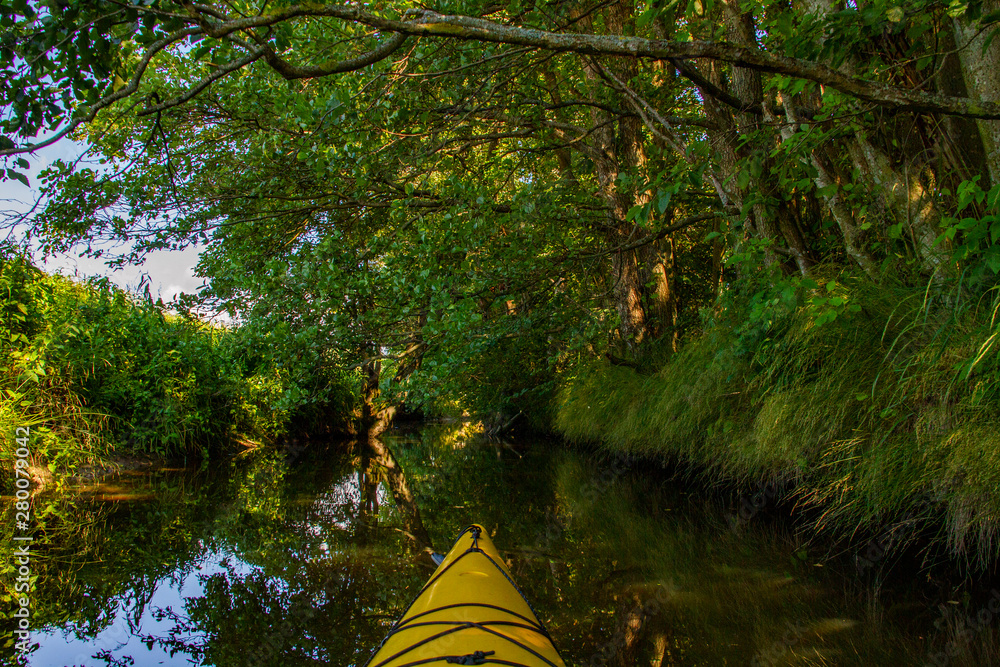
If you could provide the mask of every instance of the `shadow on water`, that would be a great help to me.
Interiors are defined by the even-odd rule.
[[[967,600],[943,612],[914,595],[849,595],[853,573],[819,562],[789,535],[764,522],[726,520],[732,511],[679,490],[658,472],[542,443],[518,445],[477,442],[453,427],[430,427],[368,443],[342,443],[292,456],[282,452],[255,450],[220,471],[164,470],[131,474],[33,502],[38,528],[32,554],[32,652],[15,655],[9,621],[0,643],[8,665],[361,665],[432,572],[429,549],[446,550],[459,529],[475,521],[486,526],[570,665],[989,665],[997,624],[981,615],[989,600]],[[9,551],[13,532],[13,507],[5,498],[0,539]],[[3,587],[10,596],[13,574],[8,564]]]

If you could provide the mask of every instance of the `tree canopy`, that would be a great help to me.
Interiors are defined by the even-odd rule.
[[[369,393],[392,377],[428,395],[476,396],[509,417],[522,397],[546,391],[549,368],[598,353],[623,364],[657,341],[673,350],[719,297],[744,290],[756,280],[792,289],[821,287],[816,266],[835,265],[878,282],[890,271],[914,282],[962,277],[969,284],[990,285],[999,266],[1000,44],[993,39],[1000,8],[994,0],[846,0],[535,2],[444,1],[429,7],[397,2],[351,5],[254,0],[198,4],[163,0],[19,0],[1,7],[0,149],[8,178],[24,179],[25,154],[68,136],[91,143],[102,165],[56,164],[42,175],[45,198],[29,224],[46,251],[123,242],[135,258],[152,249],[204,245],[199,271],[210,281],[201,299],[269,330],[288,331],[297,355],[349,349],[369,371]],[[828,302],[833,317],[851,304]]]

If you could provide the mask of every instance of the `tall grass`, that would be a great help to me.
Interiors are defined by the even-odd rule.
[[[610,449],[692,463],[706,478],[740,485],[774,481],[793,488],[800,506],[813,508],[815,528],[844,536],[891,527],[896,546],[927,532],[954,554],[986,565],[1000,557],[1000,302],[993,293],[974,301],[955,293],[859,280],[829,278],[825,287],[800,287],[793,301],[774,299],[762,310],[723,313],[698,337],[647,376],[626,367],[597,362],[564,382],[556,406],[555,428],[569,439],[595,441]]]
[[[279,437],[294,421],[308,421],[322,407],[317,400],[342,406],[340,418],[347,418],[352,389],[337,373],[304,373],[309,381],[296,381],[271,357],[261,351],[269,343],[256,333],[225,329],[165,311],[162,305],[129,294],[103,280],[78,281],[45,274],[21,257],[0,257],[0,380],[0,457],[9,458],[14,450],[14,435],[17,427],[32,426],[31,447],[36,464],[63,475],[82,464],[116,455],[213,456],[235,441],[265,441]],[[304,392],[302,387],[320,382],[323,392]]]

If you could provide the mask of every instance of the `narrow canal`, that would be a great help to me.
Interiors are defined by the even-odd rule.
[[[473,521],[486,526],[569,665],[858,665],[989,664],[993,619],[962,635],[962,619],[975,616],[984,601],[954,600],[951,609],[929,604],[920,593],[877,591],[849,557],[826,561],[785,528],[737,505],[689,494],[660,470],[542,442],[496,444],[465,437],[459,427],[430,427],[385,438],[379,446],[337,444],[290,453],[251,452],[212,472],[178,468],[125,474],[50,499],[37,498],[34,513],[41,516],[33,549],[33,652],[16,664],[37,666],[201,665],[232,666],[361,665],[433,570],[427,548],[446,552],[456,532]],[[6,498],[2,526],[14,525],[12,499]],[[4,652],[14,661],[12,626],[7,625]]]

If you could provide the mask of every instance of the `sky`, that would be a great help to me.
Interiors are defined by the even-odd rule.
[[[193,270],[198,258],[199,250],[194,247],[181,251],[158,251],[150,254],[141,266],[129,266],[119,270],[110,269],[102,260],[80,257],[75,254],[64,254],[48,258],[42,265],[47,272],[60,272],[66,275],[93,276],[106,276],[120,286],[130,291],[136,291],[144,273],[148,275],[151,296],[167,302],[181,292],[196,292],[203,282],[195,276]],[[35,154],[23,156],[32,164],[28,174],[30,188],[15,180],[0,180],[0,210],[22,212],[30,210],[38,195],[35,189],[38,174],[56,159],[75,160],[86,148],[80,144],[65,140],[39,150]]]

